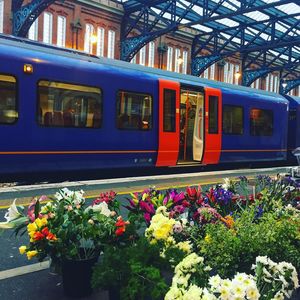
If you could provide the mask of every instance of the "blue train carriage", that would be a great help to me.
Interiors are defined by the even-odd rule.
[[[40,46],[36,43],[10,37],[4,37],[0,43],[0,55],[1,59],[0,74],[1,88],[0,103],[3,116],[0,119],[1,152],[0,159],[1,173],[8,173],[36,171],[48,171],[94,169],[114,167],[123,167],[155,164],[157,153],[157,115],[153,111],[154,101],[158,96],[157,79],[148,74],[100,64],[99,59],[82,53],[74,53],[57,49],[50,46]]]
[[[138,166],[173,166],[177,164],[217,164],[221,162],[269,160],[278,160],[286,158],[287,101],[279,95],[197,78],[107,59],[98,58],[70,50],[61,50],[52,46],[43,46],[36,43],[11,37],[1,37],[0,42],[0,52],[2,63],[0,68],[1,84],[1,106],[5,116],[0,119],[2,144],[0,154],[1,172],[67,170]]]
[[[288,137],[288,158],[290,162],[294,163],[298,162],[297,161],[292,152],[297,148],[300,147],[300,97],[292,96],[288,96],[287,94],[286,98],[288,99],[290,108],[289,111],[289,116]]]
[[[223,100],[223,124],[222,153],[219,161],[227,163],[229,162],[282,161],[287,159],[287,136],[289,103],[286,99],[278,94],[246,88],[241,88],[231,89],[225,88],[222,90]]]

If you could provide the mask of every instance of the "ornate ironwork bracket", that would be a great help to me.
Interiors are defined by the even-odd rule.
[[[242,85],[245,86],[250,86],[255,80],[268,74],[271,71],[268,69],[261,69],[257,70],[246,70],[242,72]]]
[[[197,57],[192,58],[191,67],[191,75],[198,76],[206,69],[211,65],[222,58],[220,55],[211,55],[213,56]]]
[[[22,6],[23,0],[18,0],[16,1],[12,1],[12,5],[13,25],[12,34],[16,36],[22,37],[26,37],[28,31],[32,24],[42,11],[46,9],[50,5],[56,1],[54,0],[33,0],[27,4]],[[65,0],[61,0],[62,3]]]
[[[144,36],[142,36],[127,38],[125,40],[121,41],[121,60],[128,61],[130,61],[139,50],[151,40],[151,37],[146,35]]]
[[[298,79],[290,80],[280,80],[279,91],[280,94],[286,94],[290,91],[296,87],[300,85],[300,78],[296,78]]]

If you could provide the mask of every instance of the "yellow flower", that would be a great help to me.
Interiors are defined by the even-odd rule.
[[[19,249],[19,251],[21,255],[25,253],[27,248],[26,246],[20,246]]]
[[[40,228],[46,225],[47,225],[47,219],[45,218],[40,218],[42,219],[38,218],[35,220],[35,224]]]
[[[29,252],[28,250],[27,255],[28,260],[30,260],[30,259],[38,254],[38,251],[34,250],[30,251]]]
[[[157,229],[153,234],[156,239],[162,239],[164,240],[168,238],[169,232],[168,228],[164,227],[160,227],[162,228]]]
[[[32,223],[31,223],[27,225],[27,229],[30,235],[31,232],[34,232],[38,229],[36,224],[34,223],[36,222]]]
[[[208,244],[212,242],[212,238],[211,237],[209,234],[207,234],[204,239],[207,244],[208,242]]]
[[[177,245],[178,248],[183,251],[189,254],[190,253],[191,253],[192,248],[190,243],[189,241],[185,241],[183,242],[179,242]]]

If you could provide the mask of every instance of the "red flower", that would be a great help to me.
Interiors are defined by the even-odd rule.
[[[34,233],[33,238],[33,239],[37,241],[40,240],[44,239],[45,236],[40,232],[38,231]]]
[[[115,225],[117,227],[118,227],[115,232],[116,235],[118,236],[122,235],[125,231],[126,229],[126,225],[130,224],[129,223],[129,221],[124,221],[120,215],[117,219],[117,221]]]
[[[125,226],[121,227],[119,227],[115,232],[115,233],[117,236],[121,236],[125,231]]]
[[[49,234],[49,230],[48,227],[44,227],[46,228],[43,228],[41,232],[45,237]]]

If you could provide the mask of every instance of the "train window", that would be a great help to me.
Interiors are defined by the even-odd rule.
[[[218,132],[218,97],[216,96],[209,96],[209,125],[208,132],[211,134],[217,134]]]
[[[43,80],[38,83],[39,105],[39,116],[38,121],[40,125],[51,127],[65,127],[88,128],[100,128],[102,121],[102,94],[100,89],[95,87],[91,87]]]
[[[163,120],[163,130],[166,132],[175,132],[176,130],[176,121],[175,123],[176,117],[176,90],[164,89],[164,94],[163,109],[164,113]]]
[[[117,97],[117,128],[122,129],[144,130],[148,130],[152,128],[152,96],[147,94],[130,92],[124,91],[119,91]]]
[[[273,135],[273,112],[274,111],[261,109],[253,108],[250,112],[250,134],[254,136],[269,136]]]
[[[11,124],[15,123],[18,118],[18,114],[16,100],[16,80],[13,76],[5,75],[1,75],[0,73],[0,124]]]
[[[243,124],[243,108],[239,106],[228,105],[224,105],[223,108],[223,133],[227,134],[242,135],[244,131]]]

